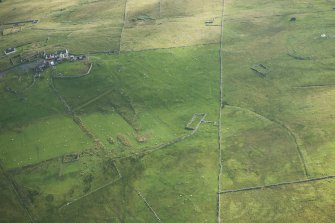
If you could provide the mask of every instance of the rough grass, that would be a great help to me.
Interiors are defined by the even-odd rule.
[[[42,120],[28,126],[16,132],[11,131],[1,134],[0,139],[0,146],[2,149],[2,157],[5,167],[10,168],[21,167],[30,164],[34,164],[41,161],[60,156],[66,153],[85,150],[92,146],[92,142],[83,134],[78,126],[73,122],[71,118],[56,116],[54,117]]]
[[[2,217],[2,221],[5,222],[20,222],[24,223],[29,222],[29,219],[24,210],[20,205],[15,194],[12,187],[7,181],[6,177],[1,172],[0,183],[0,197],[1,195],[0,204],[1,207],[0,212]]]
[[[125,27],[123,31],[121,42],[121,48],[123,51],[148,49],[157,48],[165,48],[216,43],[219,41],[220,31],[219,27],[215,27],[205,26],[205,21],[220,16],[221,2],[217,1],[159,1],[155,0],[147,2],[142,2],[134,0],[130,0],[127,4]],[[146,16],[150,19],[142,20],[140,16]]]
[[[15,47],[28,44],[32,42],[39,43],[38,47],[30,49],[30,53],[46,50],[47,51],[58,49],[67,48],[73,53],[85,53],[89,52],[119,50],[120,33],[123,25],[124,5],[124,1],[99,1],[99,2],[72,0],[73,1],[60,1],[56,0],[46,3],[42,3],[37,0],[28,3],[20,1],[3,2],[0,11],[1,19],[4,23],[28,20],[33,19],[38,19],[40,23],[33,25],[25,24],[22,31],[11,35],[1,36],[0,48]],[[12,26],[9,25],[0,27],[2,29],[7,29]]]
[[[95,180],[88,192],[100,187],[107,182],[108,174],[101,172],[102,165],[108,157],[115,157],[132,154],[167,142],[190,133],[183,129],[194,113],[207,113],[210,120],[214,120],[217,101],[218,90],[215,86],[217,82],[216,68],[217,58],[216,44],[206,48],[202,47],[143,52],[139,53],[126,53],[119,56],[102,56],[92,58],[95,64],[90,76],[72,80],[54,80],[55,90],[74,108],[87,104],[76,111],[81,118],[84,125],[105,147],[97,152],[83,152],[88,156],[80,159],[79,163],[69,164],[62,164],[56,160],[19,173],[15,177],[18,183],[34,189],[40,193],[34,197],[34,207],[29,207],[35,218],[39,220],[53,216],[59,216],[56,212],[52,214],[56,207],[84,194],[83,177],[89,173],[93,175]],[[130,220],[139,219],[147,220],[152,218],[151,214],[130,183],[137,179],[133,171],[125,172],[127,168],[132,168],[127,159],[121,162],[119,168],[124,178],[116,188],[112,187],[114,208],[120,208],[120,214],[107,214],[114,218]],[[30,127],[37,125],[38,120],[31,118],[26,126],[23,126],[22,131],[47,141],[42,144],[55,145],[46,147],[46,153],[53,156],[67,154],[76,150],[80,144],[79,137],[86,137],[69,117],[67,124],[58,121],[60,132],[46,131],[46,127],[40,128],[42,132],[33,131]],[[37,85],[28,92],[34,92],[43,86],[39,93],[50,92],[50,98],[58,100],[56,96],[48,86],[50,71],[46,71],[43,75],[44,79],[39,80]],[[157,179],[153,175],[153,183],[143,182],[138,184],[139,189],[151,202],[153,194],[145,188],[155,187]],[[109,144],[107,140],[111,135],[115,140],[119,134],[126,136],[131,143],[131,147],[122,145],[123,143]],[[193,201],[187,201],[200,213],[201,206],[214,205],[215,196],[210,196],[204,205]],[[73,219],[74,216],[65,214],[78,205],[82,206],[86,198],[71,205],[62,212],[64,219]],[[171,213],[180,213],[178,208],[164,207],[168,209],[161,214],[166,218]],[[68,138],[74,145],[63,146],[60,150],[55,150],[57,143],[69,143]],[[201,162],[215,164],[215,148],[211,157]],[[176,148],[183,150],[186,146],[190,151],[194,148],[186,145],[168,148],[172,152]],[[136,141],[137,135],[145,136],[147,140],[144,144]],[[45,118],[45,122],[51,122],[52,116],[59,113],[50,111],[49,117]],[[186,166],[176,168],[175,172],[180,174],[176,179],[184,177],[180,169]],[[33,147],[34,138],[30,138],[26,145]],[[54,196],[54,201],[50,203],[46,198],[50,194]],[[99,211],[91,209],[90,216],[96,216]],[[210,131],[217,131],[215,126],[207,124]],[[169,200],[169,195],[174,191],[167,191],[164,199]],[[140,210],[141,216],[137,217],[127,212],[136,213]],[[168,174],[171,168],[161,170],[162,174]],[[193,145],[198,145],[197,151],[201,151],[200,140]],[[119,193],[115,190],[123,191],[129,187],[127,194]],[[192,185],[192,175],[189,175],[188,186]],[[178,219],[188,219],[189,213],[184,216],[179,216]],[[180,161],[179,155],[176,154],[174,163]],[[212,218],[205,214],[201,212],[202,218]],[[4,137],[11,133],[6,131],[0,136]],[[113,89],[110,93],[103,95],[108,89]],[[133,163],[141,162],[132,157]],[[90,199],[95,199],[96,195],[92,195]],[[177,65],[175,58],[180,59]],[[183,152],[183,156],[187,157],[187,153]],[[208,180],[206,184],[215,182]],[[215,173],[210,178],[215,179]],[[130,201],[136,201],[132,206]],[[76,129],[67,128],[69,125]],[[194,156],[201,156],[195,152]],[[126,202],[122,206],[119,202]],[[8,125],[13,122],[8,121]],[[191,158],[188,162],[193,162]],[[153,95],[154,90],[157,94]]]
[[[230,104],[249,109],[271,120],[281,123],[293,132],[300,147],[305,151],[307,162],[313,162],[310,152],[314,154],[315,150],[319,150],[321,144],[332,145],[333,140],[329,137],[333,131],[328,125],[333,122],[330,107],[333,103],[326,98],[332,97],[332,87],[313,89],[295,87],[331,84],[333,80],[327,68],[333,63],[329,58],[333,51],[321,50],[320,46],[330,48],[331,43],[330,39],[321,39],[320,34],[324,32],[324,28],[329,21],[330,13],[325,13],[319,18],[303,17],[294,24],[290,23],[286,17],[280,17],[250,20],[243,23],[232,21],[226,23],[225,33],[227,46],[224,53],[225,75],[225,82],[230,84],[225,84],[225,99]],[[255,63],[261,63],[266,65],[271,71],[264,80],[258,77],[250,68]],[[287,55],[293,50],[299,54],[312,57],[312,60],[298,60]],[[310,136],[324,130],[324,138],[319,138],[311,142]],[[242,58],[241,48],[248,49],[242,55],[249,55]],[[322,21],[323,27],[311,25]],[[301,47],[301,43],[307,41],[310,45]],[[310,168],[314,169],[314,164],[310,163]],[[308,30],[302,27],[310,26]],[[233,35],[240,36],[234,39]],[[332,156],[332,152],[327,154]],[[319,119],[312,118],[317,116]]]
[[[299,159],[299,155],[296,149],[296,145],[294,141],[287,132],[279,125],[253,112],[239,108],[226,106],[223,113],[223,129],[222,133],[223,147],[223,170],[222,189],[229,189],[242,188],[275,183],[285,181],[303,179],[304,175],[302,164]]]
[[[223,211],[222,213],[225,219],[224,222],[325,222],[323,223],[331,222],[334,217],[334,212],[332,211],[334,207],[333,200],[335,195],[334,192],[334,181],[324,181],[315,183],[294,185],[269,190],[265,189],[252,192],[247,192],[227,194],[223,196]]]
[[[297,154],[294,150],[298,147],[302,154],[311,178],[333,174],[334,170],[329,161],[335,155],[330,148],[334,148],[333,131],[334,120],[332,115],[333,77],[331,77],[329,68],[333,63],[332,39],[321,39],[321,33],[332,33],[331,22],[334,16],[329,3],[314,2],[309,3],[294,1],[289,9],[281,6],[286,1],[276,2],[265,1],[258,5],[256,1],[228,1],[226,5],[226,15],[224,34],[224,50],[223,54],[224,72],[224,101],[233,107],[226,106],[224,110],[223,127],[228,124],[229,130],[224,128],[223,135],[224,158],[223,188],[240,188],[249,185],[261,185],[297,178],[304,178]],[[274,189],[223,195],[221,213],[223,222],[326,222],[333,218],[331,214],[332,204],[323,197],[333,197],[331,190],[332,184],[326,181],[321,183]],[[254,64],[262,64],[271,69],[265,78],[261,78],[249,68]],[[296,22],[289,21],[292,16],[297,18]],[[292,52],[299,57],[291,57]],[[279,153],[272,157],[271,152]],[[250,145],[255,149],[249,150]]]
[[[88,61],[77,61],[73,62],[68,62],[60,64],[56,66],[56,72],[54,72],[58,75],[71,76],[77,76],[81,75],[86,74],[89,68],[90,68],[90,63],[89,65]]]
[[[5,90],[0,93],[0,113],[1,127],[0,144],[1,160],[8,169],[78,151],[82,151],[79,161],[66,164],[57,159],[28,168],[18,168],[5,172],[11,175],[25,200],[25,205],[37,222],[151,222],[157,221],[138,193],[142,194],[163,222],[216,222],[218,179],[218,125],[219,101],[219,44],[206,44],[219,41],[220,27],[206,27],[204,21],[220,15],[221,1],[176,1],[172,0],[128,1],[126,9],[123,1],[54,1],[38,5],[39,1],[35,0],[30,4],[20,1],[1,3],[0,15],[3,22],[30,17],[34,7],[36,19],[43,18],[39,24],[25,27],[21,32],[1,37],[0,47],[18,45],[32,41],[36,43],[22,46],[18,51],[28,54],[44,50],[52,51],[67,47],[73,52],[85,52],[103,49],[118,49],[124,21],[121,50],[144,50],[110,55],[89,56],[94,65],[90,75],[74,80],[53,80],[55,90],[50,88],[50,69],[34,85],[31,73],[17,68],[0,80],[1,89],[10,88],[16,92]],[[333,16],[331,2],[279,1],[226,1],[223,46],[223,82],[224,106],[222,115],[222,190],[262,185],[306,178],[299,155],[300,150],[311,178],[334,174],[334,121],[332,112],[335,80],[333,76]],[[221,198],[221,222],[331,222],[333,218],[334,181],[325,181],[253,191],[225,194]],[[24,221],[13,191],[8,196],[10,181],[1,178],[1,194],[5,194],[5,202],[1,199],[1,214],[7,222]],[[191,133],[183,129],[194,113],[207,113],[206,121],[192,137],[146,155],[133,154]],[[59,97],[63,98],[81,120],[83,125],[81,130],[71,119]],[[256,64],[262,64],[270,71],[262,78],[250,68]],[[123,145],[116,138],[122,134],[132,146]],[[118,178],[117,169],[121,172],[121,179],[99,190],[95,190]],[[64,63],[58,68],[71,73],[73,69]],[[196,44],[203,45],[168,49],[143,49],[176,47]],[[8,56],[0,59],[0,66],[8,65]],[[139,136],[147,138],[143,144],[136,141]],[[110,136],[115,140],[114,144],[107,143]],[[289,21],[292,16],[298,17],[294,23]],[[124,160],[114,158],[128,155]],[[328,38],[322,38],[324,32]],[[17,160],[23,161],[19,166]]]
[[[1,89],[0,96],[0,107],[6,109],[0,109],[1,131],[19,129],[35,121],[45,117],[48,117],[54,114],[63,115],[65,110],[63,106],[50,88],[49,85],[48,77],[40,79],[36,79],[35,82],[31,72],[26,72],[23,70],[18,69],[8,74],[0,80]],[[12,93],[5,90],[8,86],[17,93]]]

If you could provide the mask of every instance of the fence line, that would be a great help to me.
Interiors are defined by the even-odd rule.
[[[222,119],[222,115],[223,95],[223,59],[222,55],[223,51],[223,32],[224,26],[223,28],[224,14],[224,0],[222,0],[221,22],[220,27],[221,25],[220,44],[219,54],[220,64],[220,97],[219,104],[220,102],[219,109],[219,118],[218,133],[219,161],[218,185],[218,192],[222,191],[221,190],[221,176],[223,168],[222,157],[222,150],[221,146],[222,142],[221,133]],[[217,223],[221,223],[221,195],[219,192],[217,195]]]
[[[293,87],[291,88],[297,89],[316,88],[321,88],[330,87],[334,87],[335,85],[335,84],[325,84],[321,85],[311,85],[299,86]]]
[[[291,137],[294,141],[297,153],[298,153],[298,156],[302,165],[305,177],[307,178],[310,176],[309,173],[308,168],[306,162],[307,155],[305,150],[302,149],[299,144],[298,141],[299,138],[296,135],[289,127],[280,121],[276,120],[272,120],[286,130],[287,132]]]
[[[115,163],[113,163],[118,175],[118,178],[107,183],[99,187],[94,190],[87,193],[79,197],[72,200],[73,201],[68,202],[60,207],[59,206],[59,210],[63,209],[65,207],[69,206],[78,201],[90,195],[107,187],[115,183],[121,179],[122,177],[121,173],[117,167]]]
[[[308,179],[306,180],[291,181],[287,182],[281,182],[276,184],[264,185],[252,187],[243,188],[237,189],[227,190],[219,192],[219,194],[233,193],[245,191],[258,190],[262,189],[278,187],[288,185],[297,184],[308,183],[316,181],[320,181],[328,179],[334,179],[335,177],[335,175],[331,175],[329,176],[321,177]]]
[[[145,203],[146,205],[154,215],[158,222],[162,222],[158,215],[148,202],[145,198],[139,191],[135,189],[135,190],[137,193]]]
[[[156,151],[170,146],[177,143],[185,140],[189,138],[195,134],[198,130],[200,126],[204,121],[204,120],[207,115],[208,114],[202,113],[201,115],[203,116],[196,126],[194,130],[189,134],[179,137],[169,142],[165,143],[159,145],[137,153],[133,153],[129,155],[125,156],[115,157],[111,159],[116,160],[120,160],[129,158],[134,156],[147,155],[152,153]]]
[[[140,155],[149,154],[156,151],[157,150],[170,146],[174,144],[182,141],[190,137],[196,133],[202,123],[209,123],[205,121],[204,120],[207,114],[203,114],[203,117],[199,122],[194,130],[189,134],[175,139],[169,142],[161,144],[152,148],[150,148],[144,151],[138,153],[134,153],[130,155],[126,156],[114,157],[111,159],[116,160],[120,160]],[[45,163],[47,163],[58,159],[64,156],[62,155],[60,156],[54,157],[40,162],[35,164],[29,164],[18,168],[14,168],[7,171],[8,172],[12,174],[18,174],[23,169],[25,169],[37,167]],[[98,145],[103,146],[104,146],[104,144],[99,141],[101,140],[95,140],[97,139],[88,129],[86,134],[92,134],[92,137],[91,135],[87,136],[92,139],[93,139],[94,142],[98,143],[100,142],[101,144]],[[74,121],[78,118],[79,118],[78,122],[82,122],[82,121],[78,116],[74,116]],[[80,153],[80,154],[84,154],[85,152],[90,150],[85,150]],[[117,170],[117,171],[120,175],[120,172],[117,167],[118,166],[115,166]]]
[[[83,133],[85,133],[87,137],[88,137],[93,140],[94,143],[96,144],[97,148],[104,148],[104,144],[88,129],[82,121],[80,117],[75,114],[75,112],[69,105],[64,98],[60,95],[58,91],[55,87],[53,83],[53,77],[51,77],[51,81],[50,81],[49,85],[52,89],[55,94],[60,100],[67,109],[69,114],[71,115],[74,122],[79,126]]]
[[[207,46],[212,45],[219,44],[219,42],[210,42],[212,43],[208,43],[192,44],[188,45],[174,46],[168,47],[162,48],[164,47],[152,48],[140,49],[135,50],[133,49],[125,50],[121,51],[124,53],[131,52],[143,52],[150,51],[167,50],[180,48],[184,49],[187,48],[196,47]]]
[[[17,188],[17,184],[13,178],[8,174],[6,173],[4,168],[1,162],[0,163],[0,168],[3,175],[11,186],[15,194],[20,205],[25,211],[29,218],[30,223],[34,223],[34,221],[31,213],[28,208],[25,204],[23,199],[20,193]]]
[[[246,18],[230,18],[230,15],[225,16],[227,17],[226,21],[241,21],[248,20],[248,21],[252,19],[268,18],[275,17],[287,17],[291,15],[293,16],[300,15],[305,15],[316,14],[326,12],[332,12],[335,10],[316,10],[318,11],[304,12],[296,12],[281,14],[264,15],[262,16],[249,16]]]
[[[118,54],[122,53],[121,52],[121,47],[123,34],[126,23],[126,21],[127,15],[126,17],[127,9],[127,1],[129,0],[125,0],[124,9],[123,20],[123,24],[120,35],[119,46]]]
[[[261,119],[264,119],[275,124],[279,126],[286,131],[286,132],[292,139],[296,148],[299,160],[300,160],[305,177],[307,178],[309,177],[309,173],[308,168],[306,162],[306,158],[308,161],[308,157],[305,150],[302,149],[299,145],[299,138],[286,124],[281,121],[276,119],[272,119],[265,116],[247,108],[243,108],[238,106],[228,105],[226,106],[230,107],[246,111],[253,113],[257,117]]]
[[[38,20],[26,20],[24,21],[11,22],[5,23],[0,24],[3,25],[14,25],[24,23],[33,23],[33,24],[38,22]]]
[[[93,63],[91,63],[89,68],[87,72],[83,74],[75,75],[62,75],[64,74],[53,75],[53,78],[60,79],[73,79],[83,77],[88,75],[88,73],[89,75],[93,66]]]
[[[85,107],[101,98],[109,94],[114,90],[112,89],[110,89],[101,94],[93,98],[81,105],[73,109],[76,111],[77,111]]]

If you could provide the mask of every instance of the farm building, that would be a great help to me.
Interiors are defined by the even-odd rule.
[[[4,53],[6,54],[4,55],[8,55],[16,52],[16,48],[9,48],[5,49]]]
[[[66,48],[65,50],[59,51],[55,52],[57,53],[49,54],[45,54],[45,58],[46,60],[59,59],[65,59],[69,57],[69,52]]]
[[[66,48],[65,50],[59,51],[57,51],[57,56],[58,54],[59,58],[68,58],[69,54],[68,50]]]
[[[206,25],[210,25],[214,23],[214,19],[209,19],[211,20],[206,20],[205,23]]]

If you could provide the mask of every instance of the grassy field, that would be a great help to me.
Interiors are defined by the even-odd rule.
[[[7,223],[12,222],[22,222],[24,223],[29,222],[29,218],[26,216],[26,212],[25,211],[20,205],[10,184],[7,183],[7,180],[5,176],[1,173],[0,189],[0,193],[1,197],[0,202],[1,207],[0,212],[2,217],[2,221]]]
[[[221,8],[221,1],[217,0],[209,1],[198,0],[194,1],[184,0],[185,1],[160,0],[153,0],[142,2],[134,0],[129,0],[127,3],[125,26],[123,32],[121,44],[122,51],[141,50],[155,48],[162,48],[179,47],[212,43],[217,43],[220,36],[220,29],[216,26],[206,26],[205,21],[213,19],[220,20]]]
[[[44,2],[35,0],[29,2],[4,0],[0,5],[0,48],[17,47],[17,53],[0,57],[0,222],[93,222],[122,222],[127,223],[174,222],[285,222],[330,223],[334,218],[334,179],[330,179],[268,187],[268,185],[335,175],[334,106],[334,43],[335,37],[333,4],[329,1],[286,0],[282,1],[238,0],[225,0],[223,21],[221,21],[223,1],[185,0],[110,1],[81,0]],[[20,64],[20,60],[44,51],[51,52],[66,48],[70,53],[85,54],[89,60],[63,63],[36,75],[32,70],[34,63]],[[73,76],[86,73],[92,62],[90,75],[70,79],[53,77],[54,73]],[[39,23],[6,24],[38,18]],[[259,186],[264,188],[239,191],[234,190]],[[187,127],[194,116],[195,122],[190,124],[193,130]],[[201,123],[202,117],[194,114],[206,114],[205,118]],[[220,101],[220,81],[223,97]],[[220,61],[223,65],[220,80]]]
[[[223,115],[223,128],[222,135],[224,143],[223,160],[223,181],[222,189],[228,189],[243,188],[245,187],[271,184],[284,181],[289,181],[304,178],[304,174],[303,167],[299,159],[299,155],[296,150],[294,141],[286,131],[281,126],[250,111],[239,108],[227,106],[224,110]]]
[[[2,36],[2,40],[1,48],[23,45],[33,42],[40,44],[35,48],[29,49],[29,51],[45,50],[53,50],[58,47],[64,48],[71,48],[71,51],[78,53],[92,51],[97,51],[118,50],[120,34],[123,23],[124,1],[98,1],[100,2],[78,0],[43,2],[37,0],[27,3],[18,0],[10,2],[6,1],[2,3],[0,19],[4,24],[12,22],[23,21],[35,19],[40,21],[35,25],[25,24],[21,32],[10,35]],[[9,25],[3,26],[8,27]]]
[[[235,194],[224,195],[223,209],[226,210],[223,214],[224,222],[331,222],[334,217],[333,209],[334,205],[333,201],[334,195],[334,181],[324,181],[317,183],[283,187],[271,190],[265,190]]]
[[[332,38],[329,33],[335,32],[332,27],[334,15],[330,4],[318,2],[308,3],[301,1],[262,2],[254,1],[226,1],[226,19],[223,40],[225,44],[223,55],[224,71],[224,100],[228,104],[223,111],[223,170],[222,189],[234,189],[301,179],[306,177],[302,163],[305,163],[308,177],[317,177],[334,174],[334,169],[329,161],[333,156],[334,140],[330,137],[334,133],[332,113],[333,102],[329,99],[333,92],[333,78],[329,69],[334,62],[332,48]],[[324,197],[333,197],[332,182],[319,183],[274,189],[223,195],[221,215],[224,222],[330,222],[333,203],[325,201]],[[261,75],[250,68],[260,63],[267,71],[266,75]],[[279,5],[292,3],[288,9]],[[320,37],[327,32],[328,38]],[[293,17],[297,18],[295,22],[289,21]]]
[[[42,160],[45,160],[68,153],[84,150],[92,146],[92,142],[85,136],[70,118],[55,116],[46,120],[40,121],[26,127],[18,132],[7,132],[2,134],[0,139],[2,151],[2,158],[4,159],[4,163],[7,168],[21,167],[29,164],[33,164]]]
[[[89,71],[90,65],[89,61],[85,60],[86,61],[77,61],[64,63],[60,64],[56,67],[56,72],[55,70],[56,75],[67,76],[80,76],[85,74]]]
[[[49,2],[42,2],[38,0],[33,0],[28,3],[18,0],[13,1],[5,1],[1,3],[0,12],[0,19],[1,23],[0,28],[1,34],[16,27],[12,24],[8,25],[5,24],[31,20],[38,20],[38,24],[26,23],[20,24],[20,31],[9,34],[1,35],[0,51],[10,47],[17,47],[17,53],[0,58],[1,71],[11,66],[9,58],[13,58],[20,54],[24,59],[40,52],[53,52],[57,50],[67,48],[72,53],[84,53],[106,51],[118,51],[120,47],[120,38],[123,25],[123,19],[125,7],[125,1],[108,0],[98,1],[70,0],[72,1],[56,0]]]

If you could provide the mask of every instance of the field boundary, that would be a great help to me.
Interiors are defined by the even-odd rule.
[[[181,48],[182,49],[186,48],[197,47],[213,45],[219,44],[221,42],[213,42],[211,43],[205,43],[195,44],[178,46],[174,46],[163,48],[164,47],[154,48],[141,49],[135,50],[124,50],[120,53],[137,52],[154,51],[157,50],[165,50]]]
[[[118,177],[116,179],[109,182],[83,195],[74,199],[59,207],[59,210],[64,209],[62,208],[67,207],[80,200],[90,195],[107,187],[117,182],[122,178],[122,174],[121,173],[117,167],[117,166],[113,161],[114,166],[117,171]]]
[[[109,94],[114,90],[112,89],[110,89],[97,96],[89,100],[83,104],[82,104],[72,110],[77,111],[91,104],[105,96]]]
[[[251,16],[247,18],[231,18],[229,19],[229,15],[227,15],[228,18],[225,20],[230,21],[240,21],[254,19],[266,18],[277,17],[281,17],[297,15],[305,15],[321,13],[328,12],[333,12],[333,10],[317,10],[319,11],[305,12],[290,13],[282,14],[276,14],[260,16]]]
[[[297,86],[292,88],[297,89],[302,89],[317,88],[321,88],[334,87],[335,85],[335,84],[323,84],[325,85],[319,84],[321,85],[313,85]]]
[[[225,0],[222,0],[221,22],[220,27],[221,27],[220,42],[219,56],[220,62],[220,91],[219,110],[219,114],[218,135],[218,161],[219,169],[218,176],[218,180],[217,207],[217,223],[221,223],[221,194],[219,193],[221,190],[221,175],[223,170],[222,153],[222,146],[221,148],[222,140],[221,134],[222,122],[222,115],[223,95],[223,44],[223,39],[224,19],[224,12]]]
[[[262,185],[253,187],[249,187],[237,189],[227,190],[219,192],[219,194],[235,193],[239,192],[256,190],[265,189],[270,188],[270,189],[283,186],[297,184],[310,183],[312,182],[325,180],[330,179],[335,179],[335,175],[331,175],[329,176],[314,178],[312,178],[304,180],[290,181],[286,182],[282,182],[274,184],[266,185]]]
[[[198,130],[201,124],[204,122],[205,118],[207,115],[206,113],[202,113],[203,116],[199,122],[196,126],[194,130],[189,134],[176,138],[166,143],[163,143],[159,145],[146,149],[146,150],[135,153],[133,153],[129,155],[123,156],[113,157],[112,160],[120,160],[125,159],[136,156],[142,156],[150,154],[158,150],[168,147],[177,143],[185,140],[189,138],[195,134]]]
[[[276,120],[274,120],[274,124],[275,123],[279,125],[286,130],[286,131],[291,137],[294,141],[297,152],[300,160],[303,167],[305,177],[308,178],[310,175],[307,166],[306,162],[306,158],[307,156],[305,151],[303,151],[299,145],[298,140],[298,138],[294,132],[286,125],[280,121]]]
[[[243,108],[238,106],[227,105],[227,107],[230,107],[246,111],[248,111],[254,114],[258,117],[262,119],[264,119],[277,125],[283,129],[285,130],[285,131],[292,139],[296,148],[297,153],[303,169],[305,177],[307,178],[310,176],[306,162],[307,156],[305,151],[303,151],[299,145],[298,140],[298,138],[294,132],[286,125],[281,121],[280,120],[272,119],[269,118],[265,116],[247,108]]]
[[[118,54],[120,54],[121,50],[122,41],[123,33],[125,28],[127,15],[127,1],[129,0],[125,0],[124,9],[123,19],[123,23],[120,35],[119,44]]]
[[[88,138],[92,140],[93,143],[95,143],[97,149],[98,148],[103,148],[105,147],[103,143],[87,128],[81,119],[75,112],[67,102],[61,95],[55,87],[53,83],[53,78],[51,75],[51,80],[49,83],[50,88],[52,89],[54,93],[59,99],[63,104],[72,118],[75,123],[76,124],[77,124],[80,129]],[[97,100],[104,96],[106,93],[110,93],[111,92],[106,92],[102,95],[99,95],[99,96],[92,99],[88,102],[85,103],[85,107],[87,103],[92,103],[92,100],[96,101]]]
[[[22,92],[25,92],[34,86],[36,82],[36,77],[37,76],[33,75],[33,80],[31,84],[29,86],[22,90]]]
[[[199,122],[196,127],[190,134],[179,137],[166,143],[163,143],[157,146],[152,147],[140,152],[131,154],[126,156],[111,157],[113,161],[125,159],[136,156],[145,155],[147,155],[160,149],[162,149],[182,141],[185,140],[193,135],[197,132],[199,128],[202,123],[204,124],[208,122],[205,121],[206,114],[203,113],[203,117],[202,118]],[[63,157],[63,155],[58,156],[50,158],[50,159],[40,161],[40,162],[33,164],[29,164],[25,166],[15,168],[7,170],[8,173],[13,174],[17,174],[21,173],[22,170],[32,168],[32,169],[49,162],[55,161]],[[100,142],[97,142],[97,140],[94,136],[93,134],[92,134],[94,138],[88,137],[93,140],[94,143],[101,143],[100,146],[103,147],[105,146],[98,140]],[[81,155],[90,150],[88,149],[80,152]],[[79,118],[78,116],[74,116],[75,118]],[[117,169],[116,165],[115,166]]]
[[[144,196],[136,189],[135,190],[139,196],[144,202],[149,209],[154,215],[158,222],[162,222],[157,213],[156,212],[148,202]]]
[[[64,75],[60,73],[56,75],[51,75],[54,77],[52,78],[61,79],[72,79],[84,77],[88,75],[88,73],[89,75],[93,66],[93,63],[90,63],[90,67],[88,68],[87,72],[83,74],[73,75]]]
[[[53,78],[51,75],[49,85],[52,90],[56,96],[57,96],[62,103],[69,113],[69,114],[74,115],[74,113],[70,106],[69,105],[64,98],[60,95],[58,91],[55,87],[53,82]]]
[[[29,209],[25,203],[24,200],[21,195],[17,188],[17,184],[13,178],[8,174],[6,172],[0,160],[0,169],[4,177],[6,178],[7,182],[8,183],[9,183],[12,189],[16,196],[17,200],[21,207],[22,208],[23,208],[29,218],[29,222],[32,223],[34,223],[34,221],[31,213]]]

